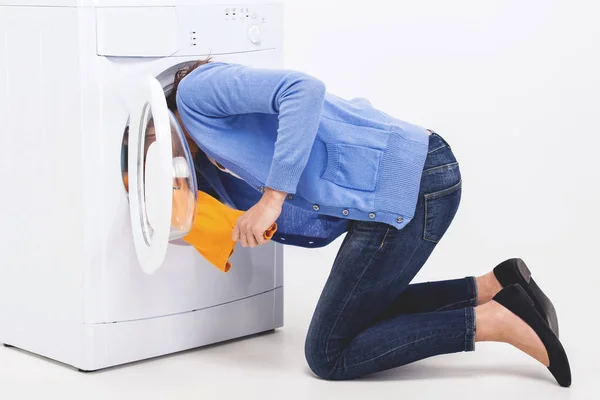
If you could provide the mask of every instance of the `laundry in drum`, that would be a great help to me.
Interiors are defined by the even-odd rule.
[[[192,174],[189,168],[187,160],[183,157],[175,157],[173,160],[173,195],[172,197],[173,209],[171,217],[171,228],[181,232],[187,232],[190,228],[189,221],[191,216],[193,216],[196,200],[194,194],[190,188],[189,181]]]

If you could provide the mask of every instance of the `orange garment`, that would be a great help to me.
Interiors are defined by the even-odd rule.
[[[198,252],[207,260],[223,272],[228,272],[231,267],[229,259],[233,253],[236,242],[232,240],[233,229],[238,219],[244,212],[230,208],[204,192],[198,191],[198,198],[194,223],[188,234],[182,240],[195,247]],[[173,203],[173,209],[171,219],[171,228],[180,231],[187,229],[188,208],[190,204],[190,194],[187,180],[183,178],[174,178]],[[278,228],[275,222],[263,235],[265,240],[270,240]],[[123,176],[124,183],[128,192],[128,175],[125,171]]]
[[[231,267],[229,259],[234,252],[235,243],[232,239],[232,233],[238,219],[245,212],[230,208],[211,196],[203,192],[199,191],[194,224],[188,234],[183,240],[195,247],[198,252],[205,257],[205,259],[224,272],[228,272]],[[266,240],[270,240],[277,229],[277,224],[275,223],[262,235]]]

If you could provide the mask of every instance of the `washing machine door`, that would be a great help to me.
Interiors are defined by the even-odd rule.
[[[130,214],[133,238],[138,260],[142,270],[148,274],[156,272],[163,264],[170,241],[184,237],[192,227],[197,201],[197,183],[191,155],[184,136],[174,116],[168,109],[163,89],[159,82],[152,76],[146,76],[140,80],[130,118],[128,152],[128,181]]]

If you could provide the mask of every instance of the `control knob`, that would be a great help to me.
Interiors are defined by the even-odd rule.
[[[260,45],[262,41],[262,31],[260,27],[256,25],[253,25],[249,27],[247,34],[248,34],[248,38],[252,44],[256,45]]]

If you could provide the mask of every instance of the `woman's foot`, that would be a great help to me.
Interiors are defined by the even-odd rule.
[[[490,302],[476,308],[476,341],[497,341],[511,344],[537,360],[547,367],[561,386],[568,387],[571,383],[571,374],[568,359],[565,351],[557,336],[534,307],[534,303],[521,286],[516,284],[508,286],[499,292]]]
[[[512,258],[501,263],[490,272],[477,278],[478,296],[478,304],[482,305],[490,301],[502,288],[516,283],[522,287],[533,302],[536,309],[548,324],[557,337],[559,337],[559,330],[557,317],[555,309],[551,301],[539,287],[531,276],[531,273],[524,261],[518,258]]]
[[[476,278],[477,289],[478,299],[478,304],[481,305],[488,303],[497,293],[501,291],[503,287],[498,280],[495,275],[493,271],[483,275]]]
[[[490,341],[508,343],[534,358],[547,367],[549,366],[549,359],[548,354],[543,343],[533,329],[519,317],[496,301],[489,301],[489,302],[476,308],[476,341]]]

